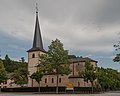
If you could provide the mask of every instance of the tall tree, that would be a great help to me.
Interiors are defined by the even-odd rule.
[[[15,63],[14,65],[14,60],[13,62],[7,54],[5,57],[5,60],[3,60],[4,65],[7,72],[9,73],[14,72],[15,68],[16,70],[17,65]]]
[[[13,68],[12,64],[11,66],[11,61],[8,55],[6,54],[4,62],[4,64],[6,71],[10,72],[14,71],[12,70]]]
[[[56,39],[55,41],[52,41],[50,46],[48,46],[49,50],[48,48],[48,53],[42,57],[44,57],[44,60],[41,62],[44,63],[46,65],[48,70],[45,72],[51,73],[56,75],[57,79],[56,82],[57,80],[56,85],[56,93],[58,93],[58,85],[59,81],[58,83],[59,75],[67,75],[71,72],[70,71],[68,63],[68,51],[66,50],[64,50],[63,44],[59,41],[61,40]]]
[[[95,71],[96,71],[92,64],[91,65],[90,61],[86,61],[85,64],[85,70],[84,70],[81,72],[79,72],[79,75],[82,75],[84,79],[84,81],[89,82],[90,80],[92,87],[92,94],[93,92],[93,84],[96,79],[96,75]]]
[[[7,79],[7,75],[6,77],[7,73],[5,70],[2,60],[0,60],[0,85],[3,81],[4,83]],[[1,87],[0,90],[1,92]]]
[[[22,56],[20,61],[23,63],[25,62],[25,58],[23,57]]]
[[[103,91],[109,88],[110,84],[110,77],[109,79],[107,71],[103,68],[97,68],[97,73],[96,71],[97,79],[98,83],[99,83],[102,90]]]
[[[36,80],[37,81],[39,85],[38,92],[40,92],[40,82],[43,76],[44,75],[42,71],[39,70],[39,71],[34,72],[31,76],[31,78]]]

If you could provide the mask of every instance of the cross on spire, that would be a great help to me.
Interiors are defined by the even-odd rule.
[[[38,4],[36,2],[36,13],[38,13]]]

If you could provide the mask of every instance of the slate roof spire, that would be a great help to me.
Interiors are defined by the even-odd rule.
[[[43,50],[43,45],[41,33],[39,22],[38,15],[38,11],[37,2],[36,4],[36,16],[35,29],[34,35],[33,44],[32,48],[29,50],[28,51],[28,52],[33,51],[41,51],[45,52],[44,48]]]

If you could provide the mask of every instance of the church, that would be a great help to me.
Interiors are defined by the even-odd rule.
[[[40,64],[40,59],[38,55],[41,54],[39,55],[43,54],[47,54],[48,53],[44,50],[43,43],[41,33],[39,21],[38,10],[36,10],[36,16],[35,27],[33,43],[32,48],[27,51],[28,53],[28,68],[29,74],[28,78],[29,78],[28,83],[28,87],[37,87],[39,86],[37,82],[34,80],[30,78],[30,77],[33,73],[37,71],[37,65]],[[74,87],[91,87],[91,83],[89,82],[85,82],[83,78],[79,76],[78,72],[83,70],[85,69],[84,64],[85,66],[85,61],[88,61],[89,60],[94,67],[97,67],[97,61],[94,60],[87,57],[86,58],[80,57],[78,58],[72,59],[69,63],[69,65],[71,72],[69,75],[59,76],[59,82],[58,86],[60,87],[64,87],[68,84],[73,84]],[[40,84],[41,82],[41,87],[54,87],[56,86],[56,82],[57,78],[56,75],[47,74],[43,76],[41,81]]]
[[[39,21],[38,10],[36,10],[36,15],[35,28],[33,42],[32,48],[31,48],[27,51],[28,53],[28,69],[29,73],[28,80],[28,84],[24,85],[27,87],[37,87],[39,86],[37,82],[34,80],[30,78],[33,73],[37,71],[38,67],[36,67],[40,64],[40,60],[39,55],[43,54],[47,54],[47,51],[44,49],[43,44],[41,32],[40,27]],[[59,74],[58,82],[58,86],[61,87],[66,87],[67,84],[71,84],[75,87],[91,87],[91,83],[89,82],[85,82],[83,77],[80,77],[79,75],[79,71],[85,70],[85,63],[86,61],[90,61],[90,63],[94,66],[92,67],[97,67],[97,61],[96,61],[92,59],[87,57],[83,58],[84,57],[80,57],[70,60],[69,65],[69,69],[70,67],[71,73],[69,75],[65,75],[61,76]],[[56,87],[57,76],[54,74],[45,74],[42,78],[41,83],[40,81],[40,86],[43,87]],[[13,82],[15,81],[11,79],[11,75],[13,74],[9,74],[10,76],[8,78],[7,82],[5,83],[0,84],[0,87],[3,88],[14,88],[21,87]]]

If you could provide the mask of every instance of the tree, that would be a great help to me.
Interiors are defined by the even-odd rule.
[[[120,62],[120,40],[117,45],[116,43],[114,46],[114,47],[117,53],[114,59],[112,60],[115,62]]]
[[[68,59],[75,59],[77,57],[74,55],[68,55]]]
[[[108,69],[105,69],[107,74],[108,74],[108,78],[110,79],[109,88],[110,90],[117,89],[117,87],[120,88],[119,84],[120,82],[120,73],[116,72],[118,71],[110,68],[106,68]]]
[[[22,86],[23,86],[23,85],[28,83],[28,79],[27,75],[30,74],[27,72],[29,71],[25,69],[27,68],[20,68],[17,70],[15,70],[13,76],[12,76],[15,83],[16,84]]]
[[[79,72],[79,75],[83,75],[82,76],[84,79],[84,81],[89,82],[90,80],[92,87],[92,94],[93,92],[93,83],[96,79],[96,75],[95,71],[96,71],[92,64],[91,65],[90,61],[86,61],[85,64],[85,70]]]
[[[0,85],[3,81],[4,83],[7,79],[7,75],[6,77],[7,73],[5,69],[2,61],[0,59]],[[0,90],[1,92],[1,88]]]
[[[21,58],[21,61],[18,62],[18,61],[11,60],[9,56],[7,55],[6,55],[4,60],[2,60],[5,68],[8,73],[14,72],[14,71],[19,69],[20,68],[26,68],[27,71],[28,65],[25,61],[24,57]]]
[[[120,54],[116,54],[116,57],[112,60],[115,62],[120,62]]]
[[[31,76],[31,78],[36,80],[37,81],[39,85],[38,92],[40,92],[40,83],[41,79],[43,76],[44,75],[42,71],[38,71],[34,72]]]
[[[3,61],[6,71],[9,72],[13,72],[13,67],[10,59],[8,55],[6,53],[5,60]]]
[[[103,91],[109,88],[110,83],[110,79],[109,79],[107,71],[103,68],[97,68],[97,73],[96,71],[97,79],[97,80],[100,85],[102,89],[102,91]]]
[[[22,56],[20,61],[23,63],[25,62],[25,58],[23,57]]]
[[[101,68],[97,68],[97,73],[96,71],[97,79],[97,80],[100,85],[102,89],[102,91],[106,91],[107,89],[112,90],[119,89],[120,87],[120,73],[115,70],[108,68],[107,69]]]
[[[46,55],[43,55],[43,59],[42,63],[46,66],[47,66],[48,71],[47,69],[46,72],[48,72],[50,75],[51,73],[56,75],[57,76],[56,89],[56,93],[58,93],[58,83],[59,75],[67,75],[71,72],[70,71],[68,63],[68,51],[66,50],[64,50],[63,44],[59,41],[61,40],[56,39],[55,41],[52,41],[50,47],[49,45],[48,49],[49,47],[48,52]]]

